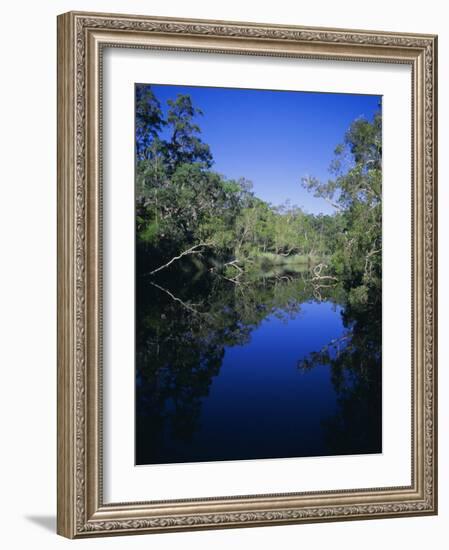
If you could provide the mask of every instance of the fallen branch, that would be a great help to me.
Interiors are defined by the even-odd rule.
[[[336,283],[334,284],[323,285],[319,284],[313,284],[313,288],[315,289],[330,288],[334,288],[338,285]]]
[[[234,284],[239,285],[240,283],[239,278],[244,274],[244,270],[238,264],[239,260],[235,259],[234,260],[227,262],[223,265],[223,267],[228,266],[234,267],[238,272],[235,277],[229,277],[229,278],[223,275],[221,275],[223,278],[233,283]]]
[[[327,268],[327,265],[322,263],[320,263],[312,268],[312,270],[315,276],[319,276],[323,268]]]
[[[233,267],[240,271],[241,272],[243,272],[243,269],[238,265],[238,261],[240,261],[236,259],[231,261],[230,261],[223,264],[223,267],[228,266],[228,265]]]
[[[335,277],[327,275],[321,275],[321,272],[323,268],[327,268],[327,264],[320,263],[312,269],[314,275],[311,280],[313,281],[322,280],[330,280],[337,281],[339,280]]]
[[[277,254],[281,256],[286,257],[290,256],[290,254],[296,249],[293,247],[285,253],[282,253],[278,252]]]
[[[223,275],[221,275],[222,278],[236,285],[240,285],[241,284],[239,280],[238,282],[238,276],[234,278],[229,278]]]
[[[204,247],[212,246],[212,242],[202,242],[184,251],[180,254],[171,259],[170,261],[163,265],[155,269],[148,274],[153,275],[158,272],[168,267],[173,263],[178,260],[187,255],[197,254],[201,253]],[[201,248],[201,251],[196,249]]]
[[[179,298],[174,295],[168,290],[157,284],[151,281],[150,284],[165,293],[172,298],[172,299],[180,304],[186,309],[197,315],[204,316],[209,316],[209,314],[205,312],[201,312],[197,310],[189,304],[184,302]]]

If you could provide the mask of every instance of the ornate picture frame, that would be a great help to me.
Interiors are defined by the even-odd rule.
[[[437,171],[437,36],[429,35],[347,30],[123,15],[71,12],[58,16],[58,512],[57,529],[59,534],[71,538],[112,535],[360,519],[429,515],[437,513]],[[412,264],[411,437],[411,485],[404,486],[248,495],[153,501],[151,493],[145,502],[104,503],[103,494],[103,359],[102,168],[102,55],[106,47],[230,54],[409,65],[412,76],[412,171]]]

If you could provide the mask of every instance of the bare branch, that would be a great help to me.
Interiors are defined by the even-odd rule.
[[[172,299],[180,304],[186,309],[197,315],[205,316],[209,316],[211,315],[205,312],[201,312],[197,310],[189,304],[183,301],[174,295],[168,290],[157,284],[151,281],[150,284],[165,293],[172,298]]]
[[[170,266],[174,262],[182,258],[183,256],[195,254],[200,254],[203,248],[212,246],[214,244],[211,242],[201,242],[184,251],[177,256],[173,257],[170,261],[163,265],[155,269],[148,274],[153,275],[158,272]],[[197,249],[201,248],[201,250]]]
[[[341,206],[334,202],[332,200],[325,196],[320,196],[318,197],[323,199],[335,209],[339,212],[343,212],[343,208]]]
[[[314,275],[311,280],[313,281],[322,280],[330,280],[337,281],[339,280],[335,277],[327,275],[321,275],[322,270],[327,268],[326,264],[321,263],[316,266],[312,270]]]

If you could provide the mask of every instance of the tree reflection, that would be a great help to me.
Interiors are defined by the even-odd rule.
[[[342,313],[343,323],[346,329],[342,337],[332,341],[328,345],[298,362],[298,369],[305,371],[325,365],[330,365],[332,383],[337,395],[338,409],[335,415],[322,421],[325,439],[331,454],[352,454],[381,452],[382,401],[381,394],[382,377],[381,360],[381,305],[380,300],[367,307],[365,303],[362,308],[358,303],[346,303]]]
[[[208,396],[213,378],[219,374],[226,348],[247,344],[251,338],[251,334],[266,317],[274,315],[285,322],[298,315],[304,302],[317,301],[316,293],[309,281],[306,273],[279,271],[247,279],[240,285],[218,276],[207,273],[189,279],[189,285],[182,286],[176,278],[155,281],[144,277],[139,279],[137,287],[136,351],[136,456],[138,464],[164,462],[168,452],[175,456],[178,448],[187,446],[198,430],[203,400]],[[342,314],[346,332],[343,337],[299,362],[299,368],[304,371],[326,364],[331,365],[332,382],[338,397],[338,414],[322,422],[330,454],[354,452],[371,452],[370,444],[373,440],[380,441],[375,432],[379,429],[381,371],[380,366],[380,315],[361,311],[347,304]],[[344,304],[345,294],[341,287],[331,287],[321,290],[319,299]]]

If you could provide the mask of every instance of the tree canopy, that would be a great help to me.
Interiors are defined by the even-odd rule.
[[[254,268],[297,262],[313,266],[321,262],[325,265],[327,275],[321,270],[315,277],[332,276],[345,284],[353,299],[364,303],[379,299],[381,272],[381,198],[382,128],[380,110],[371,122],[363,117],[353,121],[340,144],[335,148],[335,158],[330,167],[331,178],[326,183],[313,177],[304,178],[300,182],[305,189],[330,203],[335,210],[332,215],[306,213],[299,207],[288,202],[277,207],[255,196],[251,182],[244,178],[230,179],[213,170],[213,157],[209,145],[202,140],[199,122],[203,112],[193,104],[190,96],[179,94],[163,110],[150,85],[137,85],[136,90],[136,169],[137,245],[140,251],[139,258],[149,273],[157,272],[166,266],[174,268],[178,260],[221,272],[233,280]]]

